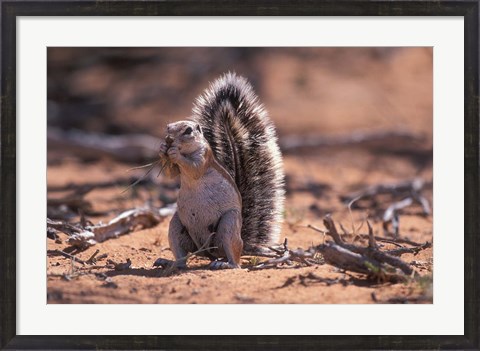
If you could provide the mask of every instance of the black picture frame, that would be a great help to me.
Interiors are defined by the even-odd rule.
[[[192,0],[138,1],[1,1],[1,47],[2,51],[1,72],[1,114],[0,127],[1,173],[0,192],[1,196],[0,213],[0,348],[5,349],[100,349],[235,350],[246,349],[277,350],[366,349],[479,349],[479,303],[477,287],[480,283],[478,202],[479,88],[478,64],[479,60],[479,1],[313,1],[272,1],[262,0],[232,1],[212,0],[196,1]],[[464,335],[456,336],[296,336],[83,336],[62,336],[50,335],[36,336],[16,335],[16,16],[128,16],[133,14],[137,16],[359,16],[463,16],[465,21],[465,87],[465,138],[464,151],[465,173],[465,306]]]

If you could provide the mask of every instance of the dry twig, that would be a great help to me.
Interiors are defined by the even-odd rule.
[[[393,184],[378,184],[345,196],[341,197],[344,202],[349,202],[349,211],[353,202],[356,202],[361,199],[370,199],[373,204],[376,205],[376,196],[384,194],[388,194],[392,195],[393,199],[400,198],[401,200],[395,201],[386,208],[382,216],[384,233],[388,235],[389,231],[388,229],[391,222],[392,225],[394,238],[398,238],[400,221],[399,216],[400,211],[405,208],[410,206],[414,203],[420,204],[422,208],[422,214],[426,216],[430,215],[431,211],[429,202],[421,193],[422,189],[427,185],[422,179],[415,179],[414,180]],[[427,183],[431,185],[431,182]]]
[[[82,232],[71,235],[67,242],[72,245],[78,247],[87,247],[93,245],[98,242],[102,242],[108,239],[116,237],[132,232],[136,227],[147,228],[153,227],[161,221],[160,215],[150,209],[142,208],[125,211],[106,224],[100,224],[93,226],[87,226]]]
[[[367,261],[367,267],[375,273],[382,270],[382,263],[386,263],[393,267],[398,268],[406,274],[412,274],[412,269],[408,264],[397,258],[386,253],[380,251],[375,247],[371,247],[370,244],[376,246],[375,240],[370,225],[369,226],[369,247],[361,247],[349,244],[346,244],[339,240],[339,236],[334,222],[330,216],[326,216],[324,219],[324,224],[328,231],[328,233],[334,240],[337,245],[346,250],[360,255],[363,257],[363,261],[345,252],[334,247],[333,250],[339,252],[338,258],[341,268],[345,269],[345,260],[352,262],[352,267],[348,270],[357,271],[362,270],[358,266],[359,263],[364,266]],[[328,244],[321,247],[317,247],[324,256],[326,261],[334,265],[337,263],[335,256],[329,255],[330,261],[325,255],[323,251],[331,251]],[[346,256],[346,259],[339,257]]]
[[[409,194],[419,193],[422,189],[428,185],[431,185],[431,182],[425,182],[421,179],[416,179],[405,181],[394,184],[378,184],[370,186],[365,189],[360,190],[347,195],[341,196],[341,199],[345,202],[349,202],[355,199],[357,200],[361,199],[370,198],[378,195],[385,194],[391,194],[400,196],[411,195]]]
[[[72,224],[61,221],[53,221],[47,217],[47,229],[51,229],[58,230],[70,236],[67,240],[69,244],[82,249],[111,238],[130,233],[139,227],[144,229],[152,227],[159,223],[163,218],[170,215],[176,210],[170,206],[155,210],[148,208],[142,208],[129,210],[122,213],[110,221],[106,224],[89,225],[83,226],[80,224]]]
[[[70,259],[75,262],[82,263],[80,264],[85,265],[89,263],[73,255],[67,253],[61,250],[57,250],[59,249],[55,250],[48,251],[48,253],[51,253],[56,255],[60,255]]]

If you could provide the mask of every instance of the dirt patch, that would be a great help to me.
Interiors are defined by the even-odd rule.
[[[341,136],[361,132],[405,131],[421,138],[421,142],[413,148],[400,141],[393,148],[389,140],[381,140],[374,145],[349,144],[298,150],[283,154],[287,179],[287,196],[282,238],[288,238],[290,248],[309,248],[331,239],[307,227],[310,224],[324,229],[322,219],[328,213],[350,233],[367,234],[366,217],[371,221],[375,235],[383,237],[382,214],[395,198],[381,194],[366,206],[361,201],[349,211],[343,196],[372,185],[395,184],[416,179],[425,180],[423,196],[432,204],[432,49],[388,49],[276,49],[253,51],[218,50],[210,53],[200,50],[194,54],[203,59],[198,63],[180,51],[172,50],[162,56],[151,50],[105,52],[69,49],[49,51],[49,125],[65,129],[75,127],[88,132],[123,133],[130,128],[132,132],[146,132],[159,138],[167,120],[183,119],[188,115],[192,100],[219,71],[235,70],[251,78],[279,131],[280,140],[293,135]],[[173,259],[167,240],[169,216],[154,227],[114,238],[72,254],[86,261],[99,249],[98,256],[108,254],[94,265],[85,265],[55,254],[55,250],[70,251],[66,235],[59,232],[57,240],[47,238],[48,303],[432,303],[433,248],[428,248],[416,254],[405,254],[400,257],[413,266],[417,278],[395,284],[369,279],[360,274],[345,272],[325,263],[309,267],[283,266],[273,269],[253,270],[252,265],[266,259],[242,257],[242,270],[208,271],[208,259],[192,258],[189,270],[165,276],[163,269],[151,267],[158,257]],[[105,157],[87,159],[49,146],[48,199],[61,198],[72,191],[61,188],[71,184],[94,184],[93,188],[81,198],[89,203],[89,214],[83,216],[94,223],[106,222],[126,209],[148,206],[162,207],[175,201],[176,183],[152,173],[146,182],[124,192],[127,182],[119,180],[144,174],[144,170],[126,171],[133,166]],[[433,218],[423,214],[420,204],[415,203],[400,212],[399,237],[418,243],[433,242]],[[80,62],[90,55],[101,59],[73,66],[69,63],[74,54]],[[80,220],[78,209],[64,209],[71,217],[67,220],[73,223]],[[129,259],[131,263],[127,269],[117,270],[108,262],[121,263]],[[396,249],[398,244],[379,242],[382,250]],[[226,59],[217,68],[214,57],[221,51]],[[208,67],[203,75],[189,67]],[[352,244],[356,235],[344,237]],[[357,241],[357,245],[366,245],[366,241]],[[76,112],[65,117],[69,109]]]

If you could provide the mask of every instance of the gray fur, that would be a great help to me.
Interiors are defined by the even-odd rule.
[[[264,254],[266,245],[277,242],[283,213],[284,193],[284,177],[281,156],[274,127],[262,105],[245,79],[229,73],[214,82],[206,92],[196,100],[192,120],[172,123],[167,126],[167,136],[161,146],[159,155],[167,176],[180,175],[181,185],[177,202],[178,209],[171,221],[169,231],[169,244],[179,266],[185,266],[185,262],[181,260],[185,255],[209,244],[204,254],[213,259],[226,257],[229,262],[213,262],[211,269],[238,268],[241,254]]]
[[[242,220],[241,216],[242,202],[238,189],[230,175],[215,159],[208,143],[201,132],[199,125],[191,121],[181,121],[167,125],[167,136],[160,148],[160,157],[167,170],[166,174],[171,176],[176,174],[180,175],[181,185],[177,201],[177,211],[171,221],[169,229],[169,244],[177,262],[177,267],[183,267],[187,264],[184,259],[187,253],[196,251],[201,248],[209,250],[202,252],[210,258],[227,258],[228,262],[216,263],[211,266],[211,269],[238,268],[243,247],[243,241],[241,237],[241,230]]]

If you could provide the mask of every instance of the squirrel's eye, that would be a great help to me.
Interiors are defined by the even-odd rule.
[[[189,135],[192,133],[193,129],[190,127],[188,127],[183,133],[183,135]]]

